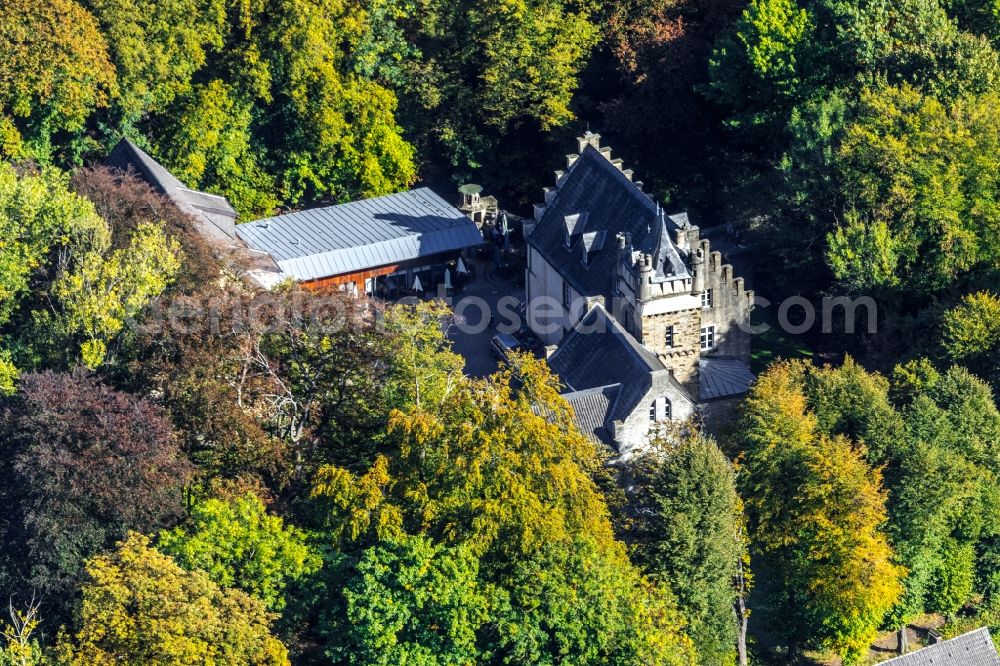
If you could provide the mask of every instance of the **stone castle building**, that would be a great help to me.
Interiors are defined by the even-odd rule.
[[[578,422],[589,435],[618,448],[623,455],[643,444],[655,423],[700,415],[710,428],[724,421],[754,379],[748,368],[750,352],[749,316],[754,295],[688,219],[687,213],[669,215],[647,194],[620,159],[612,159],[610,148],[600,146],[600,136],[589,132],[578,139],[578,152],[567,156],[567,169],[557,172],[554,187],[546,188],[544,202],[535,206],[534,218],[524,224],[527,243],[526,297],[529,326],[549,345],[558,345],[549,362],[567,387],[564,395],[576,409]]]

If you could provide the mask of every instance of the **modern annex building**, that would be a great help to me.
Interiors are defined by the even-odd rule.
[[[136,175],[192,216],[202,236],[220,245],[241,247],[251,258],[249,276],[266,289],[291,278],[311,288],[335,286],[351,292],[395,296],[419,290],[434,294],[462,250],[480,245],[484,238],[471,218],[426,187],[332,206],[294,212],[237,225],[237,213],[223,196],[189,189],[156,160],[127,139],[121,140],[105,161],[106,166]]]

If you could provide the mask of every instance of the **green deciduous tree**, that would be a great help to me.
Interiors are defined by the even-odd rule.
[[[68,178],[56,170],[45,170],[37,176],[20,176],[8,165],[0,165],[0,223],[3,237],[7,239],[0,251],[0,324],[7,323],[29,289],[31,274],[43,268],[55,255],[60,258],[75,244],[90,245],[92,238],[103,239],[106,235],[104,224],[88,201],[68,191]]]
[[[80,3],[88,8],[97,20],[101,32],[107,41],[111,58],[117,73],[118,88],[113,98],[114,120],[118,130],[128,132],[148,114],[165,110],[176,97],[189,92],[194,75],[205,66],[210,51],[221,46],[225,25],[225,4],[219,0],[155,0],[151,3],[138,3],[133,0],[84,0]]]
[[[805,378],[805,390],[807,394],[809,408],[817,415],[817,425],[820,431],[832,435],[844,435],[853,441],[863,443],[870,463],[874,466],[882,465],[892,453],[893,449],[903,435],[904,421],[890,400],[891,383],[881,375],[867,372],[864,367],[848,356],[840,367],[812,368]]]
[[[0,325],[8,324],[30,291],[32,275],[39,271],[57,272],[61,268],[65,268],[70,255],[106,237],[106,227],[88,201],[68,191],[68,179],[57,171],[48,169],[36,176],[20,176],[9,165],[0,165],[0,231],[6,241],[0,249]],[[8,343],[0,352],[0,389],[11,394],[17,373]]]
[[[890,314],[918,309],[927,301],[909,301],[908,295],[936,293],[973,272],[995,266],[992,246],[995,139],[993,92],[1000,77],[1000,56],[980,30],[955,19],[962,7],[925,0],[798,0],[759,0],[716,40],[707,95],[720,104],[731,132],[723,141],[725,179],[734,196],[729,217],[758,232],[780,255],[782,284],[804,285],[809,290],[826,290],[834,281],[843,291],[884,290],[894,294]],[[823,258],[831,270],[829,274],[814,269]],[[790,269],[797,277],[786,280]]]
[[[95,368],[104,363],[108,341],[120,333],[128,320],[135,317],[143,307],[164,291],[180,267],[179,244],[165,235],[160,225],[141,223],[135,229],[126,248],[110,251],[110,237],[81,256],[70,270],[54,282],[51,292],[59,302],[62,316],[60,324],[67,332],[81,335],[85,339],[81,344],[81,358],[86,367]]]
[[[512,2],[486,2],[480,10],[468,9],[469,29],[478,37],[476,46],[482,61],[464,63],[465,66],[482,67],[478,84],[482,87],[483,119],[486,123],[504,129],[518,119],[533,118],[544,131],[564,124],[574,116],[568,105],[577,83],[576,76],[585,58],[597,41],[598,31],[588,15],[585,4],[577,8],[560,1],[546,0],[516,0]]]
[[[791,104],[801,97],[805,77],[802,62],[804,51],[808,48],[813,27],[809,12],[792,0],[753,0],[727,36],[719,41],[710,66],[712,79],[709,89],[711,95],[734,110],[733,124],[743,128],[786,122]]]
[[[249,102],[240,100],[222,80],[213,80],[205,84],[195,86],[173,106],[163,136],[157,143],[157,153],[181,181],[192,187],[201,187],[224,196],[231,201],[245,220],[270,214],[279,202],[276,179],[262,168],[261,163],[264,158],[254,139],[251,126],[254,109]]]
[[[88,200],[70,191],[68,176],[49,168],[36,175],[18,175],[11,167],[0,165],[0,224],[8,241],[0,252],[0,326],[6,326],[0,339],[0,364],[10,392],[9,378],[16,376],[15,361],[26,369],[41,366],[63,368],[80,358],[93,369],[104,362],[109,343],[121,334],[128,320],[135,317],[170,284],[181,263],[178,241],[166,236],[159,221],[138,223],[134,227],[120,229],[117,237]]]
[[[463,359],[450,350],[450,342],[446,336],[446,328],[450,323],[450,310],[442,304],[431,303],[414,307],[405,306],[393,308],[385,313],[385,330],[393,336],[395,350],[392,356],[392,375],[387,391],[393,406],[406,410],[413,408],[438,410],[446,403],[462,381]]]
[[[952,308],[944,313],[941,324],[943,353],[949,357],[965,365],[989,380],[995,388],[1000,387],[1000,364],[997,360],[997,351],[1000,347],[1000,298],[991,292],[985,291],[967,294]]]
[[[160,534],[157,545],[186,569],[204,571],[212,581],[221,586],[238,588],[263,601],[268,609],[276,611],[285,607],[285,590],[290,584],[319,569],[319,556],[307,546],[304,533],[291,526],[286,526],[281,518],[267,513],[263,502],[255,496],[249,495],[231,501],[208,499],[197,502],[191,510],[188,523]]]
[[[835,278],[849,291],[859,293],[875,288],[895,287],[901,282],[898,274],[899,254],[897,243],[887,223],[879,220],[865,221],[860,219],[857,211],[851,211],[845,218],[845,222],[827,236],[827,260]]]
[[[957,306],[945,313],[943,321],[944,343],[950,356],[960,359],[983,354],[1000,343],[1000,298],[990,292],[978,292],[965,295]]]
[[[975,552],[982,541],[997,533],[995,502],[996,463],[991,452],[999,417],[990,397],[983,400],[984,385],[956,367],[942,374],[928,368],[920,372],[921,380],[914,389],[909,389],[900,409],[906,426],[888,453],[888,478],[890,482],[889,533],[902,564],[908,568],[904,596],[889,619],[899,628],[924,611],[952,614],[970,600],[977,563]],[[916,365],[896,371],[893,382],[909,381]]]
[[[866,464],[864,448],[839,435],[831,437],[819,431],[817,417],[808,407],[804,387],[805,365],[786,363],[774,366],[758,379],[746,402],[743,429],[747,464],[746,499],[754,550],[760,557],[759,573],[769,579],[768,599],[782,632],[793,649],[802,643],[832,648],[852,661],[862,657],[886,615],[903,593],[900,582],[906,571],[893,563],[893,551],[881,530],[887,518],[881,473]]]
[[[484,381],[461,376],[452,353],[444,348],[440,309],[425,305],[386,317],[403,338],[395,349],[403,356],[389,385],[395,406],[389,422],[389,446],[364,475],[329,466],[319,469],[313,494],[319,512],[326,514],[323,529],[338,549],[361,559],[368,577],[382,571],[373,564],[405,555],[430,561],[426,576],[438,566],[461,566],[455,577],[475,577],[471,598],[489,600],[486,622],[463,619],[462,632],[474,631],[480,661],[545,663],[570,658],[581,664],[691,663],[695,653],[684,631],[685,622],[665,589],[652,588],[628,561],[623,544],[614,539],[608,507],[590,472],[601,464],[596,448],[573,427],[569,407],[558,395],[558,383],[537,360],[515,359],[515,367]],[[450,612],[451,586],[427,601],[416,590],[392,593],[406,608],[387,607],[380,599],[350,598],[354,609],[366,608],[366,622],[403,622],[387,634],[376,632],[378,640],[410,655],[424,655],[447,635],[446,655],[468,654]],[[340,638],[351,624],[342,606],[327,610],[323,631],[329,637],[331,657],[348,649]],[[449,612],[448,618],[417,644],[426,628],[406,630],[409,617],[431,602],[431,613]],[[378,575],[379,585],[395,588],[398,579],[386,572]],[[400,546],[416,535],[430,541]]]
[[[418,56],[406,63],[404,81],[395,87],[404,103],[399,117],[426,160],[432,156],[451,167],[443,175],[467,178],[474,170],[488,166],[491,161],[502,158],[497,149],[502,137],[525,127],[547,130],[564,124],[573,117],[570,98],[578,83],[578,76],[599,36],[591,4],[556,0],[523,0],[477,3],[435,0],[425,3],[400,4],[407,9],[407,18],[402,21],[403,31]]]
[[[754,410],[769,409],[764,421],[748,415],[751,441],[782,441],[775,433],[775,424],[786,424],[784,439],[812,431],[821,439],[845,438],[867,444],[862,450],[869,464],[885,471],[887,518],[883,529],[893,548],[893,560],[904,568],[903,591],[884,621],[899,628],[926,612],[952,614],[969,601],[978,585],[988,594],[991,578],[976,572],[987,571],[993,556],[992,545],[999,526],[996,508],[996,446],[1000,417],[988,386],[957,366],[941,372],[924,360],[898,367],[890,379],[868,372],[848,357],[841,367],[815,368],[800,364],[778,366],[761,377],[771,398],[765,405],[753,397]],[[792,500],[768,485],[760,490],[775,503]],[[796,406],[784,413],[774,407],[779,404]],[[782,532],[776,539],[788,539],[790,532]],[[825,505],[831,510],[838,504],[831,500]],[[780,370],[781,383],[772,381]],[[783,473],[795,474],[794,466]],[[789,419],[792,412],[801,416]]]
[[[388,89],[351,71],[350,58],[365,29],[367,15],[361,3],[336,0],[270,0],[243,5],[226,48],[233,51],[218,78],[184,111],[188,117],[199,119],[224,139],[228,128],[229,141],[217,144],[213,160],[198,159],[199,150],[173,148],[170,136],[178,135],[190,143],[204,142],[199,133],[188,133],[185,124],[178,122],[159,145],[177,155],[171,161],[201,169],[214,164],[214,171],[204,172],[202,183],[215,188],[232,188],[225,179],[235,180],[233,168],[243,168],[247,188],[273,195],[274,189],[252,173],[248,139],[254,137],[253,146],[282,200],[309,201],[323,198],[340,201],[389,193],[410,184],[416,178],[413,148],[402,139],[394,116],[396,99]],[[241,209],[260,213],[264,207],[252,200]],[[241,203],[249,192],[233,190],[235,201]]]
[[[435,665],[477,663],[479,659],[478,634],[488,620],[489,590],[478,582],[478,560],[465,548],[447,548],[436,546],[425,537],[415,536],[383,544],[366,550],[357,566],[357,572],[344,592],[349,639],[345,657],[367,664],[389,666],[404,663]]]
[[[570,544],[549,543],[528,558],[519,558],[515,563],[510,581],[499,590],[500,600],[494,617],[498,627],[494,658],[503,663],[552,663],[568,657],[579,664],[615,664],[637,666],[654,663],[670,666],[690,666],[699,662],[696,651],[685,631],[686,621],[664,583],[658,588],[652,586],[637,573],[621,552],[609,551],[590,538],[580,537]]]
[[[946,588],[943,580],[964,577],[956,574],[954,565],[962,562],[949,561],[944,556],[956,547],[953,534],[965,514],[978,499],[977,483],[980,473],[966,461],[934,443],[916,442],[903,452],[895,478],[890,505],[890,533],[901,563],[906,566],[905,595],[893,614],[894,623],[900,627],[928,609],[950,613],[968,598],[968,589],[964,597],[955,601],[956,594],[942,595]],[[972,563],[967,563],[966,574],[972,573]]]
[[[66,132],[77,139],[94,108],[107,105],[110,95],[116,88],[116,74],[108,56],[107,44],[93,16],[73,0],[9,0],[0,7],[0,115],[7,123],[6,134],[16,130],[27,140],[29,153],[44,160],[49,159],[54,149],[63,148],[72,159],[80,146],[74,141],[69,145],[53,146],[52,139],[57,132]]]
[[[967,276],[973,269],[994,268],[1000,256],[991,230],[998,226],[997,180],[1000,139],[996,95],[962,98],[949,107],[908,87],[873,89],[863,94],[857,118],[847,126],[838,157],[847,199],[858,215],[853,222],[865,231],[852,231],[850,226],[831,237],[828,261],[846,282],[860,286],[890,286],[905,276],[908,289],[938,290]],[[869,261],[849,267],[852,251],[866,254]],[[869,243],[855,243],[860,237],[871,239]]]

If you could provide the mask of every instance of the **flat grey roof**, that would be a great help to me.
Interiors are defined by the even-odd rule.
[[[285,273],[302,281],[344,274],[403,262],[425,256],[472,247],[482,243],[482,235],[472,221],[430,189],[425,187],[409,191],[327,207],[296,212],[237,225],[236,232],[251,248],[269,253]]]

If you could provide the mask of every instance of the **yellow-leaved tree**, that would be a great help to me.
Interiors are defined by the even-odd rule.
[[[816,415],[809,409],[803,384],[808,370],[803,363],[779,363],[760,376],[744,405],[743,440],[748,474],[743,482],[757,572],[773,618],[771,624],[782,636],[792,653],[805,646],[831,649],[842,655],[846,663],[856,663],[867,651],[885,617],[901,597],[904,569],[893,562],[893,552],[883,531],[887,518],[881,471],[866,464],[864,447],[841,436],[828,436],[819,432]]]
[[[624,545],[614,537],[607,501],[594,479],[603,462],[597,448],[574,427],[569,406],[559,395],[559,383],[543,362],[525,357],[486,380],[469,379],[456,370],[461,361],[449,350],[442,319],[447,313],[432,305],[418,305],[414,310],[387,314],[399,359],[388,394],[395,405],[388,424],[391,447],[364,475],[328,465],[318,471],[313,495],[325,518],[330,542],[340,551],[361,561],[359,573],[349,563],[336,580],[346,581],[345,603],[330,610],[322,630],[330,638],[329,655],[370,655],[372,664],[404,663],[433,653],[452,663],[550,663],[566,659],[579,664],[693,664],[697,657],[667,583],[655,587],[630,563]],[[420,587],[434,569],[455,570],[440,581],[462,581],[463,589],[432,594]],[[459,614],[451,604],[464,594],[470,600],[469,613]],[[422,617],[442,618],[429,627]]]
[[[53,285],[52,292],[60,304],[63,315],[62,325],[68,333],[82,335],[81,356],[86,367],[95,368],[104,362],[108,342],[122,331],[127,321],[167,288],[180,267],[179,243],[165,234],[161,225],[142,223],[136,227],[127,248],[109,250],[110,238],[84,252],[73,268],[62,275]]]
[[[283,666],[289,663],[286,648],[269,632],[271,619],[262,602],[240,591],[221,588],[200,571],[186,572],[171,558],[150,547],[148,538],[133,533],[113,552],[89,560],[74,632],[58,637],[56,663],[72,666],[130,665],[139,666],[173,666],[177,664],[243,666]]]

